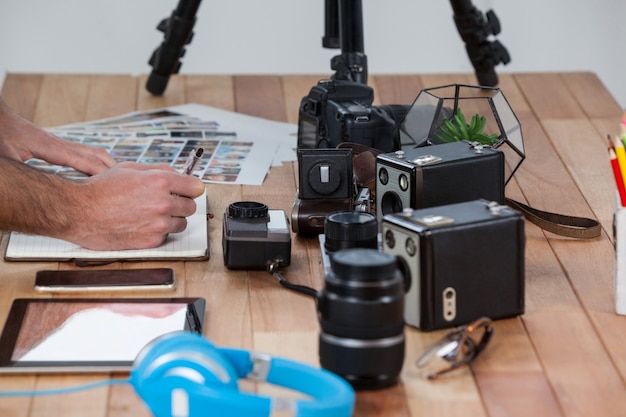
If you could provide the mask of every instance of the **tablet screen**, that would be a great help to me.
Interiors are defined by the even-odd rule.
[[[204,299],[195,298],[119,299],[19,299],[14,301],[0,339],[0,372],[27,372],[128,371],[137,355],[145,345],[155,338],[166,333],[183,330],[201,333],[204,314]]]

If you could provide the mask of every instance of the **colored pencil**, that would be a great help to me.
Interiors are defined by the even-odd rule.
[[[614,150],[611,146],[609,149],[609,157],[613,173],[618,191],[622,207],[626,207],[626,189],[617,158]]]
[[[616,138],[612,141],[609,135],[609,142],[611,142],[616,155],[618,164],[625,187],[626,187],[626,171],[626,149],[623,143],[620,138]]]

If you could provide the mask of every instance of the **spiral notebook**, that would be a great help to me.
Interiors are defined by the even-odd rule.
[[[71,261],[78,264],[105,263],[120,261],[162,260],[208,260],[209,254],[206,193],[195,200],[197,207],[196,213],[187,218],[188,224],[184,232],[169,235],[165,243],[159,247],[141,250],[97,251],[86,249],[74,244],[58,239],[48,237],[11,232],[5,254],[5,260],[10,261]]]

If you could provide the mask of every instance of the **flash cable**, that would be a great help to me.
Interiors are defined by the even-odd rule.
[[[278,269],[281,263],[280,260],[275,260],[268,263],[267,266],[267,272],[276,278],[280,284],[282,286],[287,289],[312,297],[317,300],[319,299],[318,291],[313,288],[306,286],[292,283],[287,280]]]

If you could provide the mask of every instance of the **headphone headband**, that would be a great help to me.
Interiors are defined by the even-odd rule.
[[[130,380],[136,391],[157,417],[193,417],[207,414],[208,409],[213,416],[225,414],[266,417],[277,415],[299,417],[348,417],[352,415],[355,395],[352,387],[344,380],[331,372],[291,360],[239,349],[217,348],[200,335],[187,332],[174,332],[156,339],[145,347],[135,361]],[[311,399],[272,398],[238,391],[237,381],[240,377],[285,387],[308,395]]]

